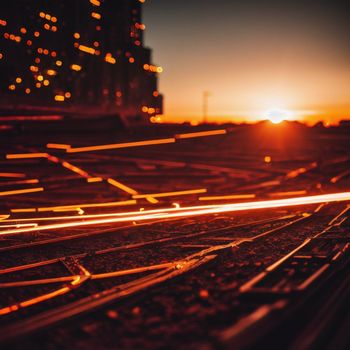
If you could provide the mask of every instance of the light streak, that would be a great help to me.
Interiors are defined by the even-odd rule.
[[[79,207],[79,209],[86,208],[97,208],[106,207],[125,206],[134,205],[138,202],[135,200],[128,200],[126,201],[113,202],[80,204],[61,206],[44,207],[34,208],[12,209],[11,210],[12,213],[39,212],[46,212],[65,211],[63,210],[72,211],[76,211]],[[74,219],[79,217],[71,216],[69,217],[55,217],[43,218],[21,219],[15,219],[14,221],[39,220],[39,221],[46,220],[53,220]],[[99,214],[95,214],[90,217],[94,217]],[[88,216],[83,216],[86,217]]]
[[[256,198],[256,195],[254,194],[237,194],[235,195],[216,196],[211,196],[199,197],[199,200],[202,201],[210,201],[221,200],[240,199],[252,199]]]
[[[7,154],[6,157],[8,159],[23,159],[40,158],[48,158],[48,153],[26,153],[22,154]]]
[[[87,179],[87,182],[90,183],[102,182],[104,180],[100,177],[91,177]]]
[[[111,178],[110,177],[107,181],[108,183],[117,188],[118,188],[123,191],[131,195],[137,195],[138,193],[137,191],[115,180]]]
[[[65,161],[61,162],[62,166],[82,176],[82,177],[89,178],[90,176],[87,172],[73,165],[72,164]]]
[[[160,202],[155,198],[150,196],[148,196],[147,195],[146,200],[152,204],[156,204]]]
[[[77,208],[63,209],[56,209],[52,211],[55,212],[72,212],[70,211],[78,212],[78,213],[82,211],[82,209],[78,207]]]
[[[67,144],[61,144],[53,143],[49,143],[45,146],[48,148],[53,149],[61,149],[65,150],[70,148],[71,146]]]
[[[350,175],[350,170],[347,170],[338,175],[331,178],[330,181],[330,182],[334,184],[336,183],[345,177],[349,175]]]
[[[27,179],[25,180],[10,181],[2,182],[1,185],[4,186],[14,185],[23,184],[35,184],[39,183],[39,180],[37,179]]]
[[[94,146],[81,147],[75,148],[73,147],[66,150],[67,153],[74,153],[87,152],[96,151],[107,150],[134,147],[148,146],[155,145],[174,143],[176,141],[175,138],[167,138],[165,139],[159,139],[153,140],[139,141],[123,143],[113,144],[100,145]]]
[[[123,143],[112,144],[100,145],[81,147],[70,147],[66,149],[66,152],[71,153],[89,152],[96,151],[116,149],[134,147],[139,147],[164,144],[175,143],[177,139],[184,139],[202,137],[226,134],[228,132],[224,129],[220,129],[218,130],[214,130],[206,131],[191,133],[177,134],[172,138],[158,139],[150,140],[138,141]]]
[[[133,196],[133,197],[135,200],[134,196],[138,195],[138,192],[135,190],[125,185],[118,181],[111,178],[108,178],[107,181],[108,183],[117,188]],[[140,198],[144,198],[152,204],[157,204],[159,201],[152,196],[150,195],[144,195],[146,196],[141,195],[142,197]]]
[[[193,194],[206,193],[207,191],[207,189],[203,189],[186,190],[182,191],[166,192],[161,193],[143,194],[137,194],[133,195],[134,200],[135,199],[138,199],[150,197],[157,198],[164,197],[179,196]]]
[[[293,196],[299,196],[307,194],[307,191],[305,190],[299,190],[295,191],[291,191],[281,192],[270,193],[269,196],[272,197],[276,197]]]
[[[196,206],[188,208],[172,208],[164,209],[164,212],[158,211],[158,213],[150,211],[137,212],[137,214],[125,213],[119,213],[120,217],[114,217],[106,219],[97,219],[78,222],[68,222],[53,224],[42,225],[37,228],[14,229],[0,232],[0,235],[15,234],[21,233],[51,230],[58,229],[78,227],[125,222],[139,222],[157,219],[157,220],[196,216],[211,214],[224,213],[249,210],[266,209],[315,204],[346,201],[350,201],[350,192],[337,193],[282,199],[262,201],[249,202],[226,204],[211,206]]]
[[[38,192],[44,191],[44,189],[43,187],[40,187],[36,188],[25,189],[13,190],[0,192],[0,196],[7,196],[20,194],[24,194]]]
[[[164,263],[160,264],[134,268],[130,269],[97,274],[92,274],[90,278],[92,280],[97,280],[101,279],[112,278],[134,274],[146,272],[163,269],[175,266],[184,262],[180,261],[176,262]],[[48,284],[55,283],[70,282],[80,276],[78,275],[74,275],[70,276],[66,276],[35,280],[29,280],[13,282],[6,282],[4,283],[0,282],[0,288],[7,288],[28,286]]]
[[[18,209],[11,209],[11,211],[10,209],[11,213],[21,213],[36,212],[36,208],[22,208]]]
[[[102,218],[111,217],[132,216],[140,214],[140,212],[145,212],[144,208],[137,211],[127,212],[120,212],[100,214],[93,214],[77,216],[58,216],[42,217],[26,218],[8,219],[10,215],[5,215],[3,219],[6,223],[12,222],[16,222],[41,221],[59,221],[70,220],[95,219]],[[33,211],[42,212],[54,212],[58,210],[70,209],[75,211],[78,207],[81,208],[85,205],[77,205],[70,207],[53,207],[33,209]],[[161,209],[155,209],[146,211],[149,214],[158,214],[172,212],[174,208],[163,208]],[[119,206],[137,204],[136,200],[130,200],[123,202],[116,202]],[[204,209],[216,208],[218,205],[209,205],[205,206],[200,207]],[[194,210],[198,207],[188,207],[185,209],[189,210],[192,209]],[[103,202],[102,204],[93,205],[93,207],[98,206],[106,206]],[[182,208],[180,206],[176,206],[175,208]],[[27,210],[25,209],[19,209],[22,210]]]
[[[36,227],[39,225],[36,223],[30,223],[26,224],[20,224],[4,225],[0,225],[0,228],[17,228],[32,227]]]
[[[103,203],[83,204],[67,205],[63,206],[43,207],[36,208],[38,212],[47,212],[52,211],[69,209],[84,208],[91,208],[106,207],[121,206],[128,205],[132,205],[136,204],[136,200],[126,200],[128,201],[110,202]]]
[[[286,178],[287,179],[292,179],[311,170],[316,168],[318,166],[317,162],[314,162],[309,165],[310,166],[304,167],[302,167],[298,169],[296,169],[287,173]]]
[[[26,177],[26,174],[22,173],[0,173],[0,177],[15,178],[22,178]]]
[[[96,0],[90,0],[90,3],[96,6],[100,6],[101,2],[100,4],[100,1]]]
[[[17,303],[0,309],[0,316],[5,315],[23,308],[31,306],[56,297],[67,293],[76,287],[80,285],[86,281],[90,279],[91,275],[86,269],[82,269],[83,275],[74,276],[74,279],[70,282],[68,286],[65,286],[54,291]]]
[[[96,50],[93,48],[83,45],[79,45],[78,49],[82,51],[93,55],[93,53],[94,55]]]
[[[177,139],[184,139],[202,137],[213,136],[218,135],[222,135],[227,134],[227,133],[226,129],[221,129],[217,130],[213,130],[200,132],[186,133],[180,134],[176,134],[175,137]]]

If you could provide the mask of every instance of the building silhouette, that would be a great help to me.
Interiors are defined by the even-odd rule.
[[[19,110],[29,108],[33,110],[39,109],[68,111],[83,114],[101,113],[106,114],[118,114],[129,121],[146,121],[158,114],[162,114],[162,96],[158,91],[157,85],[158,75],[162,72],[162,68],[152,64],[151,50],[144,46],[143,33],[146,27],[142,22],[142,4],[145,0],[17,0],[0,5],[0,106],[2,110],[12,108]]]

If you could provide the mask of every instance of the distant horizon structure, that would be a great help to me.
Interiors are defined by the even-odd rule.
[[[163,113],[163,98],[158,89],[158,75],[162,72],[162,68],[152,63],[151,49],[145,47],[143,35],[146,26],[142,23],[142,4],[146,0],[120,0],[116,1],[92,0],[40,0],[36,1],[26,0],[18,0],[1,5],[0,24],[0,110],[59,111],[84,115],[95,114],[117,114],[129,122],[148,122],[151,117]]]

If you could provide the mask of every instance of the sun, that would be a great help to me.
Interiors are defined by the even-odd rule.
[[[269,109],[265,114],[265,117],[271,122],[275,124],[278,124],[285,120],[288,120],[290,117],[290,112],[287,110],[282,109],[278,108],[271,108],[273,109]]]

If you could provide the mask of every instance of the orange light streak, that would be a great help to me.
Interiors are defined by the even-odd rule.
[[[176,135],[172,138],[161,139],[140,141],[131,142],[115,144],[98,145],[94,146],[78,147],[71,147],[66,150],[69,153],[75,153],[97,151],[115,149],[134,147],[138,147],[156,145],[174,143],[176,142],[176,139],[184,139],[202,137],[210,136],[227,134],[227,129],[220,129],[218,130],[213,130],[200,132],[179,134]]]
[[[0,177],[16,178],[22,178],[26,177],[26,174],[22,173],[0,173]]]
[[[87,179],[87,182],[90,183],[102,182],[104,180],[100,177],[91,177]]]
[[[66,144],[49,143],[45,146],[48,148],[53,149],[61,149],[65,150],[71,147],[70,145]]]
[[[123,276],[145,272],[163,269],[175,266],[184,262],[181,261],[175,262],[153,265],[142,267],[138,267],[130,269],[110,272],[98,274],[92,274],[90,278],[92,280],[96,280]],[[70,282],[80,276],[78,275],[74,275],[70,276],[66,276],[35,280],[29,280],[13,282],[0,282],[0,288],[7,288],[28,286],[48,284],[55,283]]]
[[[12,209],[10,210],[12,214],[13,213],[21,213],[36,212],[36,208],[25,208],[21,209]]]
[[[43,187],[40,187],[36,188],[25,189],[13,190],[0,192],[0,196],[7,196],[21,194],[25,194],[29,193],[40,192],[44,191],[44,189]]]
[[[252,199],[256,198],[256,195],[254,194],[237,194],[235,195],[217,196],[211,196],[199,197],[199,200],[202,201],[210,201],[221,200],[240,199]]]
[[[120,206],[129,205],[133,205],[137,203],[136,200],[127,200],[129,201],[110,202],[106,203],[88,204],[81,204],[62,206],[50,207],[46,207],[38,208],[37,211],[40,212],[45,212],[59,210],[67,209],[82,208],[88,208],[107,207]]]
[[[47,159],[52,162],[56,163],[60,163],[60,161],[57,157],[50,155],[48,155]]]
[[[6,186],[10,185],[25,184],[35,184],[39,183],[39,180],[37,179],[29,179],[25,180],[11,181],[2,182],[1,185],[6,185]]]
[[[130,222],[139,222],[157,219],[168,219],[175,218],[196,216],[229,212],[243,211],[248,210],[266,209],[315,204],[346,201],[350,201],[350,192],[342,192],[329,194],[282,199],[250,202],[226,204],[211,206],[196,206],[188,208],[169,208],[162,212],[155,213],[151,211],[143,211],[131,216],[130,213],[119,213],[120,217],[105,219],[98,219],[79,222],[69,222],[54,224],[43,225],[36,228],[14,229],[0,232],[1,235],[13,234],[40,231],[87,226],[111,223]]]
[[[317,167],[317,162],[313,162],[307,167],[302,167],[298,169],[291,171],[286,175],[286,179],[292,179],[304,173]]]
[[[78,208],[82,209],[83,208],[97,208],[106,207],[125,206],[134,205],[138,202],[135,200],[126,200],[128,201],[111,202],[101,203],[83,204],[79,204],[62,206],[44,207],[34,208],[12,209],[11,210],[12,213],[31,212],[52,212],[60,210],[70,210],[74,211]],[[93,215],[85,215],[80,217],[72,216],[59,217],[37,218],[14,219],[13,221],[31,221],[35,220],[39,221],[50,220],[63,220],[72,219],[89,218],[93,218],[97,215],[105,215],[114,216],[117,214],[97,214]],[[7,220],[8,223],[12,220]]]
[[[22,308],[28,307],[39,303],[56,297],[67,293],[73,288],[83,283],[89,279],[91,275],[88,271],[84,271],[84,275],[75,276],[74,280],[72,280],[68,286],[60,288],[52,292],[33,298],[0,309],[0,316],[5,315],[18,310]]]
[[[100,1],[96,0],[90,0],[90,3],[96,6],[100,6],[101,5]]]
[[[305,190],[301,190],[297,191],[292,191],[282,192],[270,193],[269,196],[272,197],[276,197],[291,196],[295,196],[299,195],[299,196],[307,194],[307,191]]]
[[[8,159],[23,159],[40,158],[48,158],[48,153],[26,153],[22,154],[7,154],[6,157]]]
[[[186,139],[191,138],[204,137],[218,135],[222,135],[227,134],[227,130],[225,129],[221,129],[217,130],[213,130],[200,132],[187,133],[179,134],[175,135],[175,138],[178,139]]]
[[[36,223],[30,223],[26,224],[20,224],[4,225],[0,225],[0,228],[14,228],[31,227],[36,227],[39,225]]]
[[[330,182],[334,184],[341,180],[343,178],[349,175],[350,174],[350,170],[347,170],[343,172],[337,176],[332,177],[330,180]]]
[[[107,179],[107,182],[113,186],[118,188],[127,193],[131,195],[137,195],[138,193],[137,191],[115,180],[111,178]]]
[[[146,200],[152,204],[156,204],[160,202],[155,198],[150,196],[148,196],[147,195]]]
[[[83,45],[79,45],[78,49],[81,51],[88,53],[93,55],[93,53],[94,55],[96,50],[93,48]]]
[[[75,153],[86,152],[97,151],[106,150],[117,149],[133,147],[138,147],[156,145],[174,143],[176,142],[175,138],[168,138],[164,139],[159,139],[153,140],[139,141],[123,143],[115,144],[99,145],[95,146],[81,147],[76,148],[72,147],[72,148],[66,150],[68,154],[69,153]]]
[[[58,216],[42,217],[26,218],[8,219],[10,215],[6,215],[2,218],[6,223],[13,222],[43,221],[58,221],[71,220],[94,219],[110,217],[131,216],[138,215],[145,210],[140,210],[124,213],[118,213],[95,214],[76,216]],[[36,212],[53,212],[66,209],[69,210],[76,211],[78,207],[81,208],[89,206],[87,205],[75,205],[77,206],[65,207],[50,207],[46,208],[18,209],[18,211],[23,210],[23,212],[29,211]],[[96,205],[92,205],[93,207],[98,206],[116,206],[133,205],[137,203],[136,200],[129,200],[129,201],[110,203],[104,203]],[[149,215],[150,214],[159,214],[164,213],[171,212],[173,208],[164,208],[162,209],[155,209],[147,211]],[[201,206],[201,208],[213,208],[218,207],[215,205],[208,206]],[[195,209],[198,207],[188,207],[186,209]],[[175,208],[180,208],[180,206],[176,206]]]
[[[137,194],[133,195],[134,200],[135,199],[138,199],[150,197],[157,198],[163,197],[178,196],[193,194],[206,193],[207,191],[207,189],[206,189],[202,188],[204,189],[186,190],[182,191],[166,192],[162,193],[142,194]]]
[[[82,177],[89,178],[90,176],[87,172],[69,163],[65,161],[61,162],[62,166],[82,176]]]

